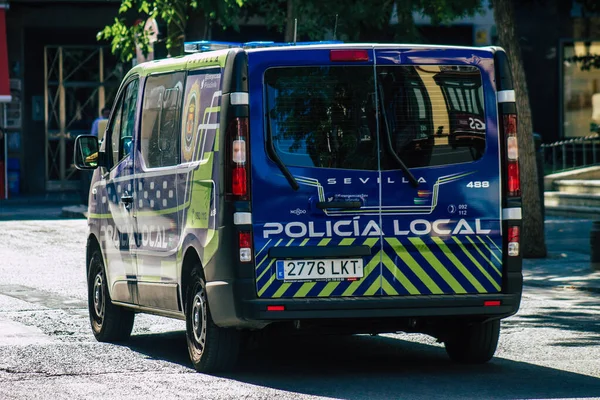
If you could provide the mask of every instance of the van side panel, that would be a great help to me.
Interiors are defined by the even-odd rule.
[[[178,169],[178,183],[179,211],[182,230],[178,256],[178,280],[181,289],[181,268],[185,254],[190,249],[198,254],[202,266],[206,269],[220,247],[220,228],[222,224],[218,220],[222,204],[222,175],[220,161],[222,134],[221,115],[223,74],[228,52],[224,51],[217,54],[196,54],[187,64],[188,74],[186,81],[182,110],[181,127],[181,162]],[[207,281],[211,280],[213,274],[205,271]],[[184,299],[185,293],[180,292],[180,298]]]

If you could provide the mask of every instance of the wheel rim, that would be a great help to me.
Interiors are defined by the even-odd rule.
[[[206,303],[203,289],[200,289],[196,295],[194,296],[192,308],[192,329],[195,346],[200,353],[202,353],[205,346],[206,338]]]
[[[105,310],[105,301],[103,293],[103,287],[104,281],[102,272],[99,272],[96,276],[94,280],[93,293],[93,305],[96,316],[101,320],[103,319]]]

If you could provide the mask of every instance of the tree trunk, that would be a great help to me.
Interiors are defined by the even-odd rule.
[[[395,41],[401,43],[419,43],[421,40],[421,36],[416,27],[413,15],[414,4],[412,0],[395,0],[398,22],[395,34]]]
[[[169,53],[170,56],[175,57],[183,54],[188,15],[188,4],[187,0],[178,0],[173,2],[172,6],[175,12],[175,13],[171,20],[167,26],[167,33],[170,44]]]
[[[285,42],[292,42],[294,38],[295,22],[295,13],[294,0],[287,0],[286,24],[284,39]]]
[[[544,220],[539,193],[539,186],[536,161],[531,113],[526,79],[522,60],[520,43],[517,34],[513,0],[491,0],[498,34],[501,46],[505,49],[510,62],[516,96],[516,102],[518,117],[518,140],[521,187],[523,210],[523,225],[522,232],[520,237],[523,257],[530,258],[545,257],[547,253],[545,242]]]

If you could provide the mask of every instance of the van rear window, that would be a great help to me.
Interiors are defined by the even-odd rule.
[[[357,66],[336,66],[332,67],[305,67],[271,68],[265,72],[266,97],[268,110],[267,129],[272,138],[276,153],[287,166],[376,170],[381,162],[381,169],[398,169],[397,160],[389,154],[394,151],[409,168],[463,163],[480,159],[485,149],[485,116],[481,75],[477,68],[461,66],[391,66],[377,67]]]

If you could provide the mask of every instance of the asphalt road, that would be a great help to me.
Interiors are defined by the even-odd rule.
[[[526,286],[522,306],[518,314],[504,321],[498,350],[492,362],[482,366],[459,366],[451,363],[441,345],[424,335],[392,335],[292,339],[265,348],[246,352],[236,372],[217,376],[195,373],[188,359],[183,322],[145,315],[137,315],[132,338],[125,346],[97,343],[91,332],[87,313],[84,262],[85,221],[56,219],[52,213],[52,219],[41,221],[36,219],[0,221],[0,399],[73,399],[77,398],[128,399],[190,398],[213,399],[297,399],[320,398],[352,399],[442,398],[513,399],[600,398],[600,310],[597,294],[580,291]]]

